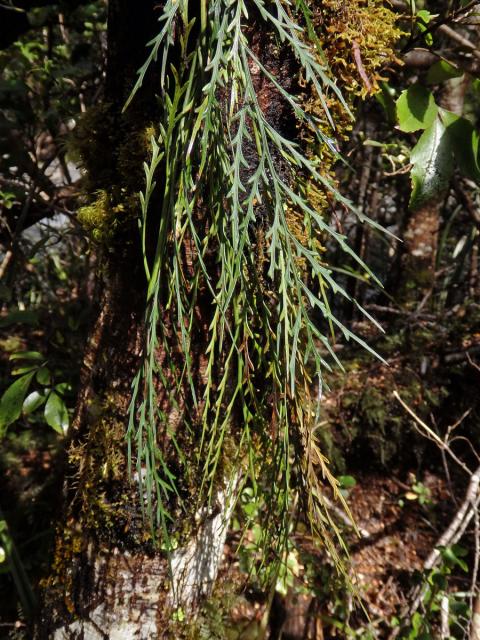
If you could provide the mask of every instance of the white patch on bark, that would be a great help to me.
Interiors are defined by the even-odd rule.
[[[138,566],[139,558],[133,558],[129,552],[123,552],[116,548],[107,556],[100,554],[90,544],[87,555],[94,570],[93,590],[97,584],[101,591],[101,596],[104,600],[86,614],[83,618],[56,630],[53,635],[53,640],[107,640],[153,640],[158,638],[159,601],[165,582],[165,570],[163,558],[143,557],[141,580],[132,565]],[[96,593],[92,593],[91,599],[95,601]]]
[[[57,629],[53,634],[53,640],[156,640],[160,635],[157,622],[163,620],[166,628],[169,610],[181,608],[190,616],[203,596],[209,596],[215,583],[222,559],[226,537],[235,502],[240,477],[236,475],[227,488],[220,490],[216,495],[214,511],[205,509],[197,514],[198,528],[188,544],[172,553],[170,563],[173,579],[165,602],[165,580],[167,573],[164,556],[145,557],[141,560],[117,549],[109,556],[96,555],[96,550],[91,546],[87,553],[89,565],[94,567],[95,576],[92,585],[102,585],[102,600],[81,619]],[[131,566],[140,562],[142,567],[141,578],[135,577]],[[92,593],[94,603],[96,594]]]
[[[73,640],[77,638],[84,640],[126,640],[152,640],[158,637],[156,619],[149,619],[148,613],[142,613],[138,611],[138,619],[132,622],[132,611],[128,612],[128,605],[125,605],[125,613],[130,619],[121,619],[121,610],[107,611],[105,605],[100,605],[89,614],[89,620],[77,621],[67,626],[56,630],[53,636],[53,640]]]
[[[167,597],[167,602],[175,608],[180,608],[190,610],[195,606],[200,598],[210,594],[216,580],[220,566],[229,525],[235,503],[235,498],[240,476],[236,475],[227,488],[219,491],[216,497],[214,514],[208,513],[206,520],[203,513],[197,514],[196,520],[204,520],[193,538],[186,546],[174,551],[171,558],[172,582],[171,588]]]

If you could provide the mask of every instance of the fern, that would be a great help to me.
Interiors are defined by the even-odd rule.
[[[315,431],[318,420],[323,371],[329,358],[339,363],[332,347],[333,329],[369,348],[334,316],[328,302],[333,294],[349,298],[318,251],[318,237],[328,235],[374,279],[374,275],[307,199],[305,185],[325,191],[354,212],[353,207],[322,174],[318,158],[309,156],[296,142],[288,139],[269,122],[259,102],[251,69],[264,76],[298,120],[322,144],[331,147],[335,126],[327,104],[332,93],[347,107],[325,63],[311,24],[307,1],[253,0],[248,4],[264,22],[264,30],[292,51],[307,82],[320,101],[331,128],[326,134],[318,122],[264,65],[249,44],[245,25],[248,15],[246,0],[203,0],[200,4],[200,28],[194,29],[198,1],[172,0],[164,5],[158,36],[150,42],[150,53],[127,104],[131,101],[153,63],[160,69],[163,114],[145,173],[145,190],[140,194],[142,243],[148,288],[146,321],[147,335],[142,365],[134,381],[127,436],[130,459],[136,461],[141,495],[146,495],[146,512],[154,532],[160,528],[166,549],[172,548],[170,506],[181,503],[182,481],[172,472],[172,461],[185,455],[201,474],[198,502],[214,500],[216,484],[225,481],[225,447],[234,467],[244,469],[243,481],[262,494],[267,505],[264,547],[276,549],[280,558],[289,532],[292,502],[297,492],[304,498],[310,522],[337,564],[341,564],[334,538],[342,541],[323,499],[323,482],[330,484],[338,498],[337,485],[316,442]],[[207,291],[212,304],[203,384],[199,385],[192,368],[192,338],[198,306]],[[185,428],[195,445],[194,457],[181,449],[185,435],[171,428],[154,392],[159,380],[172,406],[181,407]],[[146,239],[152,229],[158,229],[154,256],[147,254]],[[158,441],[160,431],[168,434],[170,453]],[[185,244],[191,245],[191,263],[186,274]],[[180,49],[175,67],[171,61],[172,45]],[[152,196],[159,195],[160,212],[151,207]],[[297,9],[307,28],[303,29],[296,19]],[[324,317],[326,331],[312,315]],[[172,41],[174,24],[178,42]],[[178,351],[183,358],[168,357]],[[164,353],[161,366],[157,354]]]

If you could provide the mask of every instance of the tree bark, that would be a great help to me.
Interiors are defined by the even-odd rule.
[[[441,224],[441,210],[446,193],[439,193],[437,198],[428,202],[410,213],[404,235],[404,250],[402,263],[403,283],[400,289],[402,300],[408,304],[418,304],[431,292],[435,284],[435,273],[439,232]],[[440,99],[440,106],[458,115],[462,115],[465,96],[469,81],[468,77],[463,76],[445,82],[445,87]]]
[[[121,228],[102,253],[99,286],[102,292],[97,318],[92,328],[81,377],[81,388],[69,439],[68,453],[70,468],[65,485],[65,506],[58,528],[53,566],[46,584],[42,617],[34,631],[37,638],[71,639],[75,638],[125,640],[176,637],[168,629],[172,611],[181,607],[191,613],[211,590],[217,576],[232,507],[223,488],[214,496],[215,512],[205,509],[194,515],[190,532],[170,558],[153,542],[142,514],[137,483],[129,479],[126,441],[132,380],[139,366],[144,340],[145,283],[136,218],[132,214],[131,220],[123,220]],[[125,159],[131,152],[135,157],[143,151],[131,147],[137,142],[138,134],[149,125],[156,113],[155,82],[151,78],[131,108],[123,115],[122,108],[134,83],[136,71],[145,60],[145,45],[157,29],[158,4],[151,0],[139,4],[123,0],[110,0],[108,17],[108,55],[105,101],[98,114],[90,114],[79,136],[92,137],[94,145],[83,153],[90,191],[119,192],[126,189],[135,197],[143,182],[141,162],[139,175],[125,175]]]

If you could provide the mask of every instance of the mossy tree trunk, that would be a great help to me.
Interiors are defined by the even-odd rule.
[[[242,409],[221,389],[224,341],[212,366],[212,394],[218,393],[220,410],[230,403],[228,432],[219,450],[224,456],[216,467],[208,506],[195,499],[199,486],[197,471],[212,475],[207,463],[195,459],[203,417],[197,418],[204,393],[214,294],[204,280],[199,280],[190,327],[191,347],[188,355],[195,394],[176,389],[191,382],[172,380],[170,371],[183,372],[186,358],[175,340],[171,350],[168,338],[181,332],[167,309],[169,296],[159,294],[161,323],[167,341],[155,343],[154,366],[157,377],[148,389],[157,398],[155,421],[161,413],[163,424],[153,426],[155,445],[171,444],[170,431],[182,439],[187,462],[179,455],[172,472],[180,479],[184,509],[168,504],[169,513],[182,522],[175,522],[179,546],[169,558],[155,543],[142,514],[142,499],[136,483],[129,480],[126,435],[130,415],[131,385],[145,354],[146,277],[138,229],[138,193],[144,186],[143,162],[152,154],[151,134],[161,120],[163,106],[155,96],[160,81],[151,70],[127,111],[121,112],[135,80],[135,74],[147,55],[145,45],[158,28],[157,19],[165,3],[154,1],[109,0],[108,59],[104,101],[82,120],[75,133],[86,171],[86,190],[95,201],[79,211],[79,218],[102,248],[99,281],[99,310],[85,358],[80,394],[68,452],[71,468],[65,487],[65,507],[58,529],[54,564],[47,584],[43,619],[36,630],[38,638],[109,638],[113,640],[181,637],[171,626],[173,611],[181,607],[188,620],[215,583],[231,508],[221,481],[237,482],[239,475],[227,458],[229,446],[239,453]],[[321,101],[308,102],[294,54],[274,36],[275,30],[250,8],[245,33],[252,51],[285,90],[304,99],[306,107],[325,117]],[[293,109],[258,65],[249,61],[251,79],[260,111],[271,127],[290,140],[302,140]],[[255,361],[259,370],[250,374],[261,389],[256,389],[252,402],[265,403],[265,422],[259,421],[264,441],[276,438],[277,421],[271,406],[275,389],[269,364],[259,346]],[[326,26],[337,18],[338,0],[314,3],[318,29],[329,34],[334,59],[340,55],[334,45],[344,30],[347,36],[353,17],[342,13],[339,24]],[[158,188],[150,203],[145,253],[155,250],[161,226]],[[192,256],[196,250],[194,241],[186,236],[179,251],[182,274],[192,278]],[[211,221],[200,197],[195,208],[199,234],[210,232]],[[219,269],[215,250],[209,246],[203,259],[208,265],[208,276],[214,283]],[[354,2],[355,23],[372,26],[370,8]],[[379,1],[374,26],[379,35],[385,31],[385,10]],[[347,112],[338,100],[333,113],[338,115],[338,126],[346,129]],[[290,232],[305,242],[302,224],[293,215]],[[392,29],[387,39],[378,38],[382,61],[395,33]],[[277,148],[275,155],[281,176],[287,181],[289,171]],[[262,218],[259,214],[257,254],[264,255]],[[331,215],[328,198],[319,198],[318,205],[325,216]],[[252,370],[246,337],[242,349],[247,364],[242,371]],[[191,2],[189,9],[200,13],[208,4]],[[324,168],[327,175],[333,173],[331,151]],[[168,54],[180,57],[177,41]],[[166,388],[175,386],[176,404]],[[374,69],[380,64],[374,55],[369,68]],[[173,22],[173,40],[179,35]],[[256,157],[252,150],[251,172]],[[197,430],[186,427],[193,422]],[[192,394],[201,400],[193,403]]]
[[[143,163],[151,153],[150,138],[161,118],[162,105],[158,100],[159,78],[150,70],[141,90],[125,112],[121,112],[147,54],[145,45],[158,30],[158,19],[163,5],[153,0],[135,4],[127,0],[110,0],[108,16],[108,57],[104,100],[79,122],[74,136],[85,167],[85,190],[94,202],[80,209],[78,217],[99,247],[98,314],[91,331],[82,372],[82,382],[68,447],[70,469],[65,485],[65,506],[58,525],[54,562],[46,584],[42,619],[35,630],[38,638],[68,639],[73,638],[122,640],[179,637],[175,613],[192,620],[201,603],[213,590],[221,560],[233,502],[220,481],[208,505],[199,504],[194,497],[199,488],[199,477],[181,461],[173,471],[189,491],[182,499],[187,508],[181,511],[174,505],[168,505],[181,522],[174,525],[182,531],[178,548],[168,557],[153,539],[148,521],[143,517],[136,475],[130,480],[126,438],[133,381],[145,351],[146,280],[138,223],[139,210],[138,195],[145,182]],[[203,395],[208,333],[213,308],[210,289],[204,286],[197,297],[190,361],[199,398]],[[186,426],[199,409],[172,402],[159,376],[155,390],[165,423],[158,428],[159,448],[163,437],[168,441],[168,430],[173,427],[194,454],[196,444]],[[285,134],[295,135],[291,111],[268,81],[254,68],[253,76],[260,105],[269,121]],[[280,57],[266,46],[261,26],[249,30],[252,49],[264,58],[272,71],[288,87],[295,74],[292,54]],[[160,346],[155,356],[164,376],[169,377],[169,358],[184,358],[175,350],[167,354]],[[241,476],[225,462],[224,478],[232,494]],[[147,253],[155,249],[158,214],[147,238]],[[185,246],[184,264],[186,275],[190,272],[193,247]],[[160,187],[151,200],[151,211],[161,211]],[[159,310],[166,333],[175,331]],[[211,264],[213,277],[218,266]],[[232,432],[241,431],[233,424]]]
[[[126,440],[132,380],[138,369],[144,344],[145,280],[138,228],[138,193],[144,181],[142,163],[148,156],[148,137],[145,132],[158,115],[155,94],[156,78],[152,76],[131,108],[123,115],[122,108],[135,80],[136,71],[144,61],[146,43],[156,31],[160,5],[153,0],[136,3],[125,0],[110,0],[108,16],[108,58],[104,102],[80,123],[76,137],[86,171],[86,191],[100,196],[83,211],[83,222],[100,246],[98,286],[98,314],[91,331],[82,371],[82,383],[68,445],[69,471],[66,479],[64,509],[58,524],[54,562],[45,589],[45,603],[35,633],[38,638],[72,638],[124,640],[173,637],[168,628],[171,614],[179,605],[193,611],[214,583],[223,549],[229,511],[222,493],[218,494],[216,514],[207,513],[170,560],[175,573],[173,591],[167,558],[152,541],[148,525],[142,516],[137,483],[129,478]]]

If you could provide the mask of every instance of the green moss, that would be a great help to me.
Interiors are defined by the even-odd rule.
[[[79,209],[77,215],[77,219],[92,239],[99,243],[107,243],[113,236],[118,223],[115,215],[122,209],[119,207],[112,207],[110,203],[110,198],[105,190],[101,190],[96,193],[96,199],[90,204]]]
[[[128,472],[126,452],[124,444],[125,426],[121,416],[116,415],[115,400],[111,399],[95,405],[87,441],[83,443],[72,446],[69,452],[69,463],[78,470],[78,490],[73,508],[76,512],[76,518],[80,525],[99,537],[112,536],[128,527],[133,533],[133,527],[129,524],[131,519],[137,515],[132,507],[135,503],[136,494],[132,496],[125,487],[125,477]],[[142,537],[135,542],[144,543],[143,530]]]
[[[123,137],[117,148],[116,167],[118,173],[118,177],[127,192],[137,194],[139,187],[144,181],[144,176],[143,163],[150,157],[152,150],[152,138],[157,139],[157,132],[152,123],[139,129],[138,124],[134,124],[133,128],[127,133]]]
[[[349,100],[354,96],[365,97],[379,91],[379,82],[385,79],[382,75],[382,68],[394,61],[401,63],[396,56],[394,46],[403,33],[397,26],[398,15],[381,0],[325,0],[320,4],[321,10],[313,15],[318,26],[323,29],[324,51],[335,77],[340,78],[343,91]],[[356,46],[360,55],[361,65],[355,57]]]
[[[62,603],[68,613],[75,614],[75,579],[71,568],[78,565],[79,559],[91,539],[110,542],[117,541],[117,532],[124,533],[129,520],[129,511],[134,503],[135,498],[125,493],[124,488],[127,461],[124,446],[124,423],[116,418],[114,400],[102,402],[100,410],[97,402],[91,415],[92,421],[87,441],[70,447],[69,462],[77,471],[75,495],[69,506],[66,522],[57,530],[54,559],[50,576],[43,586],[56,601]],[[142,531],[136,543],[141,545],[144,541]],[[123,487],[123,491],[117,488]]]
[[[136,219],[139,214],[138,191],[144,180],[144,163],[149,157],[152,147],[152,138],[156,138],[157,134],[154,124],[140,125],[145,120],[133,109],[124,115],[108,102],[92,108],[80,118],[68,141],[68,153],[84,171],[82,190],[91,202],[78,210],[78,219],[91,238],[99,244],[109,245],[125,225]]]

